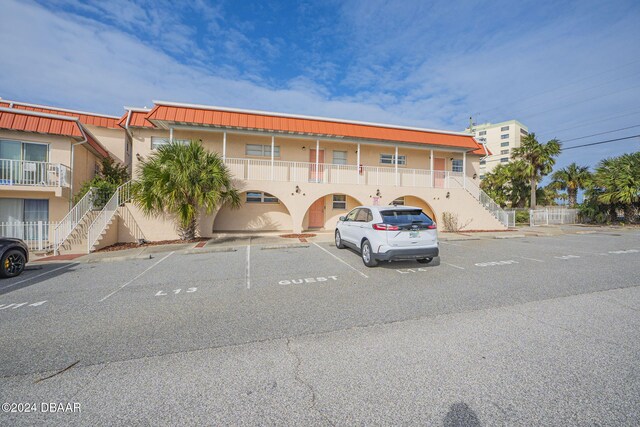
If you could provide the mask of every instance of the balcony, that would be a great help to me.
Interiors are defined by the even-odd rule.
[[[4,186],[54,187],[70,187],[70,168],[59,163],[54,163],[34,161],[0,159],[0,190]]]
[[[363,166],[302,162],[278,161],[250,159],[228,158],[224,161],[236,179],[249,180],[333,184],[384,186],[418,187],[433,188],[465,188],[465,180],[462,172],[441,171],[388,167]]]

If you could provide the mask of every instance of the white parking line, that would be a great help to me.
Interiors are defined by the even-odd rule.
[[[537,259],[533,258],[526,257],[520,256],[516,256],[519,258],[520,258],[533,261],[544,263],[544,261],[542,260]]]
[[[365,278],[368,278],[368,276],[355,268],[346,262],[330,252],[313,241],[312,243],[320,249],[339,261]]]
[[[11,287],[28,281],[37,278],[51,273],[62,269],[77,265],[79,263],[73,263],[71,264],[67,264],[40,274],[27,278],[17,282],[15,282],[4,287],[0,288],[0,291],[7,289]]]
[[[246,273],[246,277],[247,289],[250,289],[250,252],[251,244],[247,245],[247,260]]]
[[[466,269],[465,268],[452,264],[444,262],[441,261],[441,263],[458,269],[462,270]]]
[[[129,281],[127,282],[119,288],[117,289],[100,300],[101,303],[117,292],[130,284],[150,270],[175,253],[175,251],[172,251],[164,257],[149,267]]]

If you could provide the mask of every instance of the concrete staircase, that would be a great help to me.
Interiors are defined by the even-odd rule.
[[[69,236],[62,244],[59,248],[59,254],[73,254],[86,253],[87,249],[87,233],[89,225],[95,220],[100,211],[90,210],[92,211],[88,211]]]

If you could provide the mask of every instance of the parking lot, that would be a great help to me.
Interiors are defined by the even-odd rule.
[[[408,414],[420,424],[442,418],[452,409],[457,418],[474,416],[488,423],[526,424],[544,421],[556,411],[557,419],[580,420],[593,395],[604,396],[600,404],[614,412],[600,413],[598,421],[635,424],[640,418],[640,382],[631,364],[640,362],[640,291],[640,231],[624,231],[501,240],[485,239],[440,242],[441,257],[426,265],[410,262],[383,263],[373,270],[364,266],[356,252],[324,242],[266,246],[248,244],[213,253],[159,253],[152,259],[90,264],[51,264],[0,283],[0,395],[3,401],[47,400],[84,402],[83,417],[55,418],[59,423],[99,422],[101,416],[116,416],[130,406],[166,416],[170,408],[157,406],[167,396],[164,385],[183,397],[190,384],[200,384],[195,392],[210,400],[218,422],[231,422],[246,414],[248,423],[287,421],[338,424],[399,421],[392,414]],[[462,371],[476,369],[475,362],[447,375],[451,382],[435,369],[477,353],[492,358],[490,371],[501,380],[491,384],[469,383],[463,407],[455,398],[447,405],[449,394],[466,380]],[[568,377],[579,383],[583,391],[577,394],[572,387],[550,391],[557,399],[570,399],[575,407],[550,406],[531,419],[537,402],[527,402],[527,393],[542,393],[540,382],[569,384]],[[132,395],[128,404],[117,396],[132,384],[125,371],[159,394],[158,400]],[[431,403],[424,401],[404,366],[429,373]],[[568,338],[557,330],[547,332],[544,322],[581,334],[573,349],[562,347]],[[601,382],[604,377],[625,396],[620,402],[608,402]],[[0,414],[14,422],[52,421],[41,414]],[[392,395],[404,377],[406,399],[417,399],[420,403],[397,402]],[[539,370],[531,370],[512,355],[523,352]],[[215,374],[205,386],[192,377],[194,371],[205,377]],[[175,364],[171,374],[158,369],[169,361]],[[583,354],[590,348],[598,353],[596,362]],[[378,377],[381,371],[396,372],[393,377]],[[545,359],[557,375],[544,371]],[[548,354],[558,354],[561,360],[547,361]],[[101,393],[111,407],[99,405]],[[70,366],[67,371],[35,383]],[[599,362],[614,370],[614,378]],[[387,411],[375,405],[386,401]],[[210,367],[211,357],[220,362]]]

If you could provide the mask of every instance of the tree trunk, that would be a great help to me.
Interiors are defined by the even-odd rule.
[[[572,209],[573,208],[576,206],[577,202],[577,189],[567,189],[569,205]]]
[[[178,231],[179,231],[180,239],[183,240],[192,240],[196,238],[197,220],[198,219],[194,218],[189,222],[189,224],[185,226],[181,226]]]
[[[536,207],[536,199],[537,183],[535,177],[531,177],[531,184],[530,205],[530,209],[535,209]]]

